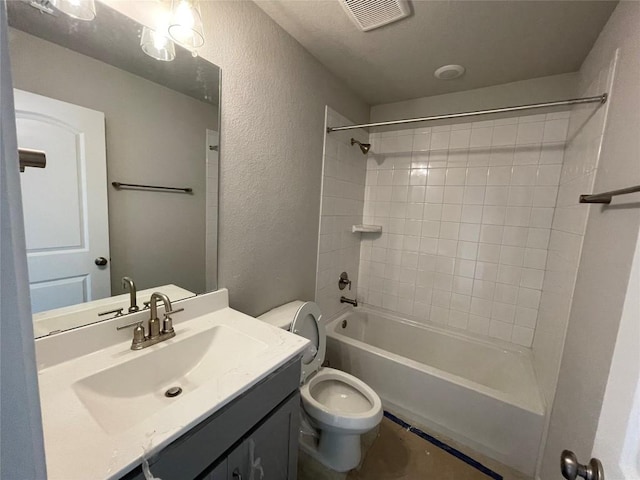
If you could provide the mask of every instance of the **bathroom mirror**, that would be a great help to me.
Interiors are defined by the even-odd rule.
[[[143,309],[152,291],[158,289],[174,300],[217,289],[217,258],[219,98],[220,68],[176,45],[172,61],[161,61],[143,52],[141,42],[149,33],[141,24],[98,1],[93,21],[76,20],[54,9],[48,1],[7,1],[10,29],[10,49],[15,98],[19,148],[44,151],[47,160],[44,168],[26,167],[21,175],[34,329],[37,337],[128,313],[132,304],[129,285],[122,277],[132,278],[137,289],[136,308]],[[153,40],[146,48],[163,46]]]

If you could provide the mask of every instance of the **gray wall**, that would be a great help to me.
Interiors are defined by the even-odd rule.
[[[205,128],[217,129],[217,112],[215,107],[103,63],[11,28],[10,41],[14,85],[18,88],[104,112],[106,119],[108,181],[194,187],[194,195],[136,191],[116,191],[109,185],[109,209],[112,294],[124,292],[119,280],[125,275],[133,276],[139,289],[172,283],[196,292],[204,292],[206,179],[205,168]]]
[[[583,463],[590,458],[626,294],[640,225],[640,206],[637,195],[630,195],[613,200],[616,205],[607,208],[597,205],[591,206],[585,235],[552,414],[550,427],[540,473],[542,479],[559,477],[558,457],[562,449],[572,449]],[[594,192],[601,192],[640,184],[640,91],[638,82],[640,73],[640,2],[620,2],[579,71],[581,80],[596,79],[600,71],[608,66],[619,48],[619,57],[611,94],[599,165],[596,174]]]
[[[216,1],[201,3],[206,39],[201,55],[222,68],[222,99],[220,207],[219,286],[229,288],[232,307],[249,314],[256,315],[285,302],[297,299],[310,300],[314,297],[322,170],[324,111],[325,104],[355,121],[367,121],[369,113],[368,105],[348,89],[253,3]]]

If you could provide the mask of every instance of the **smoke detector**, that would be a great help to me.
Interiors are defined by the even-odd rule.
[[[444,80],[452,80],[461,77],[465,72],[465,68],[460,65],[453,64],[442,66],[435,70],[434,75],[437,79]]]
[[[363,31],[369,31],[399,20],[406,17],[410,14],[410,8],[407,0],[341,0],[340,2],[352,21]]]

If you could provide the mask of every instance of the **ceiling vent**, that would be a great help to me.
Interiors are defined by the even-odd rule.
[[[340,2],[353,22],[363,31],[369,31],[399,20],[406,17],[410,14],[410,9],[407,0],[341,0]]]

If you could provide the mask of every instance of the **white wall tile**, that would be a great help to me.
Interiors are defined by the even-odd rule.
[[[431,133],[421,133],[419,134],[415,134],[413,138],[413,151],[427,151],[430,149]]]
[[[534,165],[521,165],[513,167],[511,185],[535,185],[537,178],[537,171],[538,167]]]
[[[512,166],[491,166],[488,170],[487,185],[503,186],[507,186],[511,184]]]
[[[523,123],[518,125],[517,137],[516,142],[517,145],[523,145],[541,143],[543,139],[544,130],[545,124],[544,122],[535,122],[531,123]]]
[[[551,247],[551,231],[556,203],[573,199],[573,191],[560,198],[558,190],[563,174],[564,145],[570,117],[562,111],[548,116],[544,114],[429,127],[385,134],[370,140],[379,147],[376,158],[367,162],[364,178],[362,211],[366,219],[384,226],[383,235],[360,241],[360,289],[365,303],[386,308],[421,322],[429,322],[479,335],[530,347],[534,338],[548,252]],[[345,167],[326,158],[325,174],[333,172],[324,194],[331,193],[325,207],[337,216],[345,208],[341,196],[349,183],[338,174]],[[350,238],[340,229],[335,230],[336,238],[327,233],[336,226],[328,220],[322,222],[320,247],[324,261],[331,257],[334,239]],[[574,247],[571,232],[555,236],[553,247],[565,252]],[[351,149],[333,144],[337,156],[350,154]],[[567,169],[566,178],[577,178],[577,172]],[[576,192],[584,190],[584,183],[572,186]],[[564,220],[567,230],[574,228],[569,220]],[[324,274],[323,280],[330,283],[332,278]]]
[[[451,136],[450,132],[436,132],[434,131],[431,136],[431,141],[430,150],[447,150],[449,147],[450,136]]]
[[[513,329],[513,325],[493,319],[490,322],[489,336],[495,338],[506,341],[511,341],[511,338]]]
[[[489,333],[489,329],[490,319],[488,318],[472,314],[469,314],[467,330],[471,332],[484,336],[487,336]]]
[[[558,186],[559,184],[562,167],[561,165],[540,165],[538,168],[537,185],[546,186],[544,185]]]
[[[427,185],[445,185],[446,172],[447,168],[429,168],[427,171]]]
[[[498,264],[500,260],[501,245],[490,244],[484,243],[480,243],[478,249],[478,261],[494,263]]]
[[[481,223],[483,218],[483,208],[487,208],[480,205],[463,205],[462,210],[461,221],[465,223]]]
[[[470,143],[471,129],[465,129],[461,130],[452,131],[451,134],[449,144],[449,149],[467,149]]]
[[[466,186],[464,189],[463,203],[469,205],[484,205],[485,186]]]
[[[470,147],[486,147],[491,146],[492,132],[493,129],[489,127],[484,127],[476,128],[474,127],[471,132],[470,143]]]
[[[513,329],[511,341],[521,346],[530,347],[532,344],[534,336],[534,329],[530,328],[521,327],[516,325]]]
[[[549,120],[545,122],[543,138],[543,143],[550,143],[563,141],[566,139],[567,135],[569,120],[567,117],[566,119]]]
[[[492,146],[497,146],[514,145],[516,141],[517,129],[517,125],[513,124],[508,125],[494,127],[492,141]]]
[[[466,176],[466,168],[458,167],[454,167],[452,168],[448,168],[446,172],[446,180],[445,185],[464,185]]]
[[[456,263],[454,271],[455,275],[468,278],[473,278],[475,271],[475,266],[476,262],[472,260],[456,259]]]
[[[480,224],[462,223],[459,229],[459,240],[474,242],[478,242],[480,238]]]

